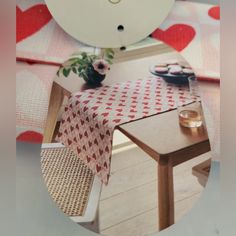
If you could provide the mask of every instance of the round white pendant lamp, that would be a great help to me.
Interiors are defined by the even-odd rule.
[[[126,46],[139,41],[146,37],[156,29],[164,20],[174,4],[175,0],[45,0],[46,3],[52,15],[58,24],[69,34],[78,40],[86,44],[97,47],[106,48],[110,47],[115,48]]]

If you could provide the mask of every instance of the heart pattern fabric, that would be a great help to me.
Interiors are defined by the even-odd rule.
[[[63,63],[73,53],[80,50],[85,51],[93,52],[94,48],[83,44],[68,35],[55,21],[49,11],[46,5],[44,0],[16,0],[16,56],[18,61],[36,62],[39,63],[53,65],[59,65]]]
[[[152,37],[167,44],[168,45],[179,52],[186,60],[189,63],[200,80],[219,81],[220,79],[220,39],[219,41],[220,35],[220,7],[207,4],[203,4],[188,2],[176,1],[176,2],[170,13],[161,26],[152,33]],[[215,38],[215,42],[217,42],[217,47],[212,42],[211,38]]]
[[[220,7],[219,6],[215,6],[211,8],[210,7],[209,13],[208,11],[209,16],[216,20],[220,20]]]
[[[22,11],[20,7],[16,5],[16,41],[17,43],[25,39],[34,34],[43,28],[52,18],[52,17],[45,4],[37,4],[24,11]]]
[[[74,93],[70,98],[68,103],[65,108],[62,118],[57,139],[59,141],[69,148],[83,160],[86,164],[101,180],[104,184],[108,183],[110,172],[110,164],[112,148],[113,133],[116,127],[119,125],[166,111],[174,109],[179,105],[183,105],[192,102],[195,98],[190,95],[188,87],[184,86],[176,86],[168,84],[160,78],[152,77],[146,79],[115,84],[112,86],[105,86],[95,89],[90,89],[83,92]]]
[[[158,38],[160,40],[171,46],[179,52],[186,48],[191,42],[195,36],[197,34],[196,33],[195,29],[191,26],[184,24],[177,24],[173,25],[166,30],[157,29],[152,35],[154,38]]]

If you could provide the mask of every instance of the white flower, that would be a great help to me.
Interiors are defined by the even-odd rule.
[[[93,66],[94,70],[98,72],[99,74],[104,75],[105,75],[110,68],[108,63],[103,59],[98,59],[100,60],[96,60],[93,64]]]

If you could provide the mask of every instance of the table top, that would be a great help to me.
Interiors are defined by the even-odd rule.
[[[174,111],[165,112],[161,114],[153,116],[133,122],[122,125],[118,129],[145,151],[149,153],[154,159],[158,160],[159,156],[164,157],[171,157],[178,156],[178,153],[188,152],[191,155],[192,152],[201,151],[200,148],[209,148],[209,144],[207,132],[205,124],[198,128],[186,128],[179,125],[178,114],[177,110],[172,110]],[[198,150],[194,150],[196,145],[198,146]]]

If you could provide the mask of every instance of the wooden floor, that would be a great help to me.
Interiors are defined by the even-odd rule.
[[[149,235],[158,231],[157,216],[158,218],[157,207],[157,164],[141,150],[135,146],[134,147],[113,154],[112,159],[112,169],[110,181],[108,187],[103,187],[100,204],[100,222],[101,234],[107,236],[140,236]],[[176,221],[180,220],[193,206],[195,202],[199,199],[204,188],[198,183],[197,178],[192,175],[192,167],[210,157],[210,153],[208,153],[179,166],[174,168],[175,202],[176,210],[175,215]]]

